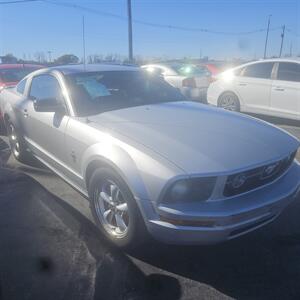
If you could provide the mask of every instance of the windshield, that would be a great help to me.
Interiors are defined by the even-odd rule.
[[[124,108],[149,104],[155,104],[165,102],[179,101],[186,100],[184,96],[175,88],[159,77],[148,74],[143,71],[106,71],[104,72],[97,72],[77,73],[66,76],[69,86],[69,90],[77,112],[81,116],[93,115],[102,112]]]
[[[0,80],[3,82],[18,82],[22,79],[27,75],[37,69],[35,68],[17,68],[15,69],[1,69],[0,72]]]

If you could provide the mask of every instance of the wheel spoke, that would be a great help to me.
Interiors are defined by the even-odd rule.
[[[128,208],[127,203],[123,203],[118,205],[117,204],[116,208],[119,212],[120,211],[124,212],[128,210]]]
[[[119,189],[117,187],[117,190],[115,194],[115,198],[113,200],[115,201],[113,202],[120,203],[120,194],[121,194]]]
[[[121,216],[119,214],[115,214],[115,217],[117,225],[121,232],[125,231],[127,228],[126,224],[125,223]]]
[[[111,209],[107,209],[109,210],[105,211],[103,215],[105,219],[106,219],[109,224],[111,224],[114,214]]]
[[[110,195],[112,198],[113,200],[117,191],[117,189],[116,185],[112,184],[110,186]]]
[[[113,204],[109,196],[109,194],[108,196],[105,192],[101,192],[100,195],[101,198],[106,202],[111,205],[113,205]]]

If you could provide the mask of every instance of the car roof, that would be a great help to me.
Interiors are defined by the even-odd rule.
[[[249,62],[238,66],[239,67],[246,65],[255,64],[255,63],[272,62],[285,62],[300,63],[300,58],[296,57],[295,58],[291,57],[287,58],[278,58],[262,59],[258,60]]]
[[[289,58],[279,58],[263,59],[252,61],[250,61],[246,63],[236,66],[227,70],[225,70],[225,72],[229,70],[235,70],[248,66],[255,64],[257,64],[267,62],[284,62],[299,63],[300,65],[300,58],[296,57],[291,57]]]
[[[262,59],[258,61],[260,62],[264,61],[268,62],[266,61],[273,62],[298,62],[299,64],[300,60],[300,57],[288,57],[286,58],[278,58]]]
[[[31,68],[40,68],[45,67],[41,65],[31,64],[0,64],[0,70],[3,69],[14,69]]]
[[[84,65],[82,64],[78,64],[76,65],[68,65],[56,66],[48,68],[47,69],[47,70],[52,71],[58,71],[66,75],[74,73],[94,72],[101,71],[135,71],[139,70],[139,66],[121,64],[117,65],[118,64],[88,64]]]
[[[168,61],[166,62],[158,62],[145,64],[144,66],[150,66],[148,65],[155,66],[159,66],[170,67],[174,66],[189,65],[197,65],[194,63],[183,62],[173,61]]]

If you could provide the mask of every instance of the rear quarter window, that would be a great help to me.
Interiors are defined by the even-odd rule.
[[[244,77],[256,78],[267,79],[271,79],[271,75],[274,64],[273,62],[267,62],[265,63],[258,63],[249,65],[244,68],[242,73],[240,74]]]
[[[20,82],[19,83],[16,88],[17,92],[20,94],[24,94],[25,89],[26,85],[27,79],[25,79]]]
[[[278,67],[277,80],[290,81],[296,82],[300,82],[300,64],[294,63],[284,62],[280,62]]]

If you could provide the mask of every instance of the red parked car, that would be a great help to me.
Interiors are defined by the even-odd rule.
[[[15,86],[20,80],[28,74],[34,71],[43,67],[43,66],[39,65],[27,64],[0,64],[0,90],[4,88],[5,87],[11,86]]]
[[[29,64],[0,64],[0,91],[6,87],[9,87],[14,86],[23,78],[28,74],[34,71],[43,67],[43,66],[39,65]],[[0,109],[0,134],[5,132],[4,127],[3,117]]]
[[[211,74],[213,76],[217,75],[220,71],[220,69],[216,66],[213,64],[208,63],[201,66],[205,66],[207,69]]]

